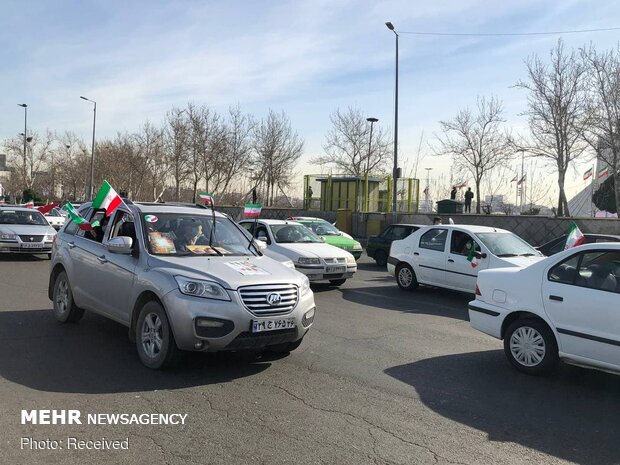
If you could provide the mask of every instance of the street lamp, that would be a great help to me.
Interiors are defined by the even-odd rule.
[[[389,30],[391,30],[395,35],[395,105],[394,116],[395,120],[394,127],[394,138],[393,161],[393,183],[392,202],[393,220],[396,221],[397,209],[397,189],[398,167],[398,157],[397,153],[398,141],[398,69],[398,34],[395,30],[394,25],[390,22],[386,22],[385,24]]]
[[[430,171],[434,168],[430,167],[424,168],[427,172],[427,180],[425,192],[425,199],[426,207],[430,213],[431,210],[432,212],[432,208],[431,208],[429,203],[430,183]]]
[[[24,160],[26,160],[26,156],[27,132],[27,109],[28,105],[23,103],[21,104],[16,104],[19,106],[24,108],[24,128],[23,139],[24,137],[23,144],[24,148],[23,149],[24,156]]]
[[[365,211],[368,211],[369,205],[369,184],[368,180],[369,170],[369,163],[371,154],[371,150],[373,127],[373,123],[378,122],[378,118],[372,117],[368,117],[366,121],[370,122],[370,127],[369,146],[365,174]]]
[[[93,125],[92,142],[91,155],[91,161],[90,178],[88,196],[87,200],[91,200],[93,198],[94,180],[94,162],[95,140],[96,114],[96,106],[97,106],[96,102],[89,99],[83,96],[80,96],[81,99],[85,100],[94,104],[94,108]]]

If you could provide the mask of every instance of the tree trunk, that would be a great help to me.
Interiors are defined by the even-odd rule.
[[[558,200],[557,217],[561,217],[565,216],[565,212],[564,205],[565,194],[564,193],[565,171],[560,169],[559,168],[558,177],[558,185],[559,187]]]
[[[481,212],[480,192],[480,180],[476,180],[476,214],[480,214]]]

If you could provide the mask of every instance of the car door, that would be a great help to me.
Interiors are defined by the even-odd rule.
[[[94,292],[97,299],[102,303],[104,312],[112,318],[123,323],[129,323],[131,319],[132,297],[132,292],[138,260],[138,254],[140,249],[133,216],[131,213],[117,209],[113,216],[104,241],[104,247],[106,242],[114,237],[125,236],[131,237],[134,243],[133,253],[129,255],[113,253],[104,248],[102,256],[97,259],[100,278],[99,283]]]
[[[585,251],[574,255],[551,267],[543,280],[542,294],[545,310],[558,332],[560,350],[570,356],[580,357],[620,367],[620,251],[603,249]]]
[[[445,286],[446,248],[448,233],[448,229],[444,228],[432,228],[420,236],[417,246],[412,248],[412,260],[417,277],[419,282],[441,286]]]
[[[467,292],[475,292],[477,276],[479,271],[488,267],[489,260],[482,259],[473,261],[468,260],[472,245],[474,246],[476,251],[481,251],[480,244],[476,242],[472,236],[466,232],[454,229],[450,233],[449,243],[450,245],[446,263],[446,282],[449,287]]]
[[[381,234],[375,237],[372,241],[373,255],[375,255],[377,251],[381,250],[385,251],[386,254],[389,253],[389,249],[392,241],[393,240],[392,233],[394,226],[388,226]]]

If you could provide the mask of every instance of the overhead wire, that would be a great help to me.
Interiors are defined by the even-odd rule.
[[[581,29],[577,30],[551,31],[539,32],[519,32],[497,33],[472,33],[450,32],[437,32],[415,31],[397,31],[398,34],[423,35],[434,36],[461,36],[482,37],[505,36],[532,36],[551,35],[574,34],[598,32],[619,31],[620,27],[614,27],[610,28]]]

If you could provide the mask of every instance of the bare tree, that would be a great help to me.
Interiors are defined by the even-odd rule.
[[[528,79],[518,81],[516,87],[528,90],[528,109],[524,113],[528,118],[531,141],[522,147],[534,156],[544,158],[553,163],[558,171],[558,180],[559,194],[557,210],[557,216],[569,216],[568,203],[564,187],[567,168],[572,162],[583,154],[587,146],[583,138],[588,121],[588,108],[585,89],[586,82],[585,75],[586,69],[583,62],[574,51],[566,52],[561,38],[550,53],[550,63],[545,63],[537,55],[529,58],[525,61]]]
[[[587,128],[586,135],[586,140],[596,151],[599,159],[608,165],[610,176],[614,176],[615,186],[615,199],[617,208],[620,208],[620,47],[599,53],[592,44],[590,47],[581,49],[581,55],[587,67],[587,88],[589,92],[589,105],[590,123]]]
[[[166,114],[166,123],[165,132],[166,138],[165,153],[166,161],[171,173],[175,191],[175,201],[181,201],[181,189],[188,178],[190,173],[190,159],[188,151],[189,128],[184,114],[185,110],[174,108]]]
[[[166,162],[165,151],[164,131],[160,128],[155,127],[151,123],[147,121],[135,136],[135,138],[138,150],[144,159],[148,175],[149,184],[148,189],[148,196],[154,201],[161,199],[165,191],[168,175],[168,167]]]
[[[82,199],[89,181],[90,171],[90,151],[87,147],[84,141],[72,132],[66,132],[59,138],[60,146],[54,161],[55,169],[55,180],[60,186],[61,199],[69,199],[74,201]]]
[[[303,152],[303,141],[293,129],[287,116],[283,113],[278,114],[270,110],[268,116],[255,127],[254,134],[254,144],[255,156],[253,162],[256,169],[252,178],[257,184],[263,186],[264,196],[267,201],[267,205],[272,205],[278,190],[282,191],[285,187],[289,187],[294,167]]]
[[[391,158],[390,140],[385,130],[376,124],[373,128],[372,141],[370,139],[370,125],[361,109],[350,107],[345,111],[337,110],[330,116],[332,127],[326,137],[324,146],[325,155],[312,159],[313,163],[333,165],[340,173],[356,176],[363,176],[371,172],[383,172],[387,163]]]
[[[505,197],[499,194],[502,192],[506,192],[509,182],[509,178],[512,174],[506,166],[499,166],[498,167],[490,171],[483,181],[484,199],[480,198],[476,200],[481,204],[481,208],[484,213],[488,215],[493,212],[494,207],[502,208],[502,204],[507,202],[498,202],[498,197]]]
[[[238,106],[234,106],[229,108],[228,120],[223,127],[224,132],[221,137],[214,140],[224,144],[224,149],[221,153],[227,158],[221,161],[221,170],[223,177],[223,182],[221,185],[221,192],[227,192],[231,184],[241,185],[237,180],[251,167],[251,161],[253,137],[253,132],[255,124],[251,116],[243,114]]]
[[[26,189],[33,190],[36,186],[37,178],[41,176],[42,171],[46,166],[47,161],[55,141],[55,135],[49,130],[42,136],[35,132],[28,139],[25,154],[23,146],[23,138],[18,136],[5,141],[5,148],[7,152],[8,164],[16,176],[18,182]]]
[[[476,189],[476,213],[481,213],[480,202],[481,183],[483,179],[489,172],[503,164],[512,157],[509,148],[509,139],[506,133],[501,128],[503,121],[503,104],[494,97],[489,99],[478,97],[477,106],[475,114],[470,108],[459,111],[454,119],[446,121],[440,121],[443,136],[437,136],[440,146],[439,155],[451,155],[457,168],[470,173],[473,177]]]

